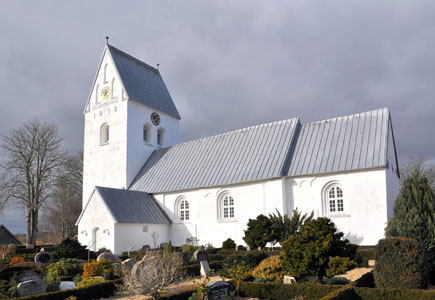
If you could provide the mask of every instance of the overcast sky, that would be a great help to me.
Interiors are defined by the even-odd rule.
[[[400,164],[411,156],[424,155],[430,162],[435,162],[435,1],[301,1],[161,1],[23,1],[8,0],[0,2],[0,135],[8,134],[8,130],[34,117],[58,124],[68,146],[79,151],[83,145],[83,111],[104,46],[106,35],[112,45],[153,66],[159,63],[161,73],[181,115],[181,141],[187,141],[261,123],[299,117],[303,123],[385,107],[390,107]],[[25,221],[17,211],[3,215],[0,219],[13,233],[24,232]]]

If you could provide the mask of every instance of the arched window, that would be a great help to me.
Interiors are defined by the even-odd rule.
[[[157,132],[157,142],[158,146],[163,146],[164,144],[164,138],[165,130],[163,128],[159,128]]]
[[[345,213],[346,209],[345,205],[343,189],[341,185],[337,182],[334,182],[327,185],[324,189],[324,211],[326,215],[339,215]]]
[[[100,145],[103,145],[109,143],[109,125],[106,123],[105,123],[101,125],[100,130]]]
[[[151,143],[151,132],[152,128],[151,124],[145,124],[143,127],[143,141],[146,143]]]
[[[190,219],[190,209],[189,202],[184,197],[180,197],[176,202],[176,213],[177,217],[180,222],[188,222]]]
[[[235,218],[235,202],[233,197],[228,193],[223,193],[218,199],[218,217],[220,221],[234,220]]]

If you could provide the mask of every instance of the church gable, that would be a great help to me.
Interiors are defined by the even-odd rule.
[[[105,106],[111,103],[114,103],[120,100],[124,100],[128,99],[128,95],[125,90],[124,86],[117,69],[107,44],[104,49],[101,61],[96,75],[93,84],[86,106],[85,112]]]

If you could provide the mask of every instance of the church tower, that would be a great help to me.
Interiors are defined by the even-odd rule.
[[[127,189],[141,168],[155,149],[167,147],[179,143],[179,124],[180,116],[174,103],[158,70],[127,54],[106,43],[103,53],[84,112],[84,159],[83,182],[83,208],[88,200],[95,186],[109,187],[123,189]]]

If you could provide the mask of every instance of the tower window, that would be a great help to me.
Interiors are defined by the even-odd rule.
[[[150,124],[145,124],[143,127],[143,141],[146,143],[151,143],[151,130],[152,128]]]
[[[159,128],[157,132],[157,143],[159,146],[163,146],[164,144],[164,138],[165,130],[163,128]]]
[[[107,83],[107,70],[108,64],[106,63],[104,67],[103,77],[104,83]]]
[[[104,145],[109,143],[109,125],[106,123],[105,123],[101,125],[100,130],[100,145]]]

